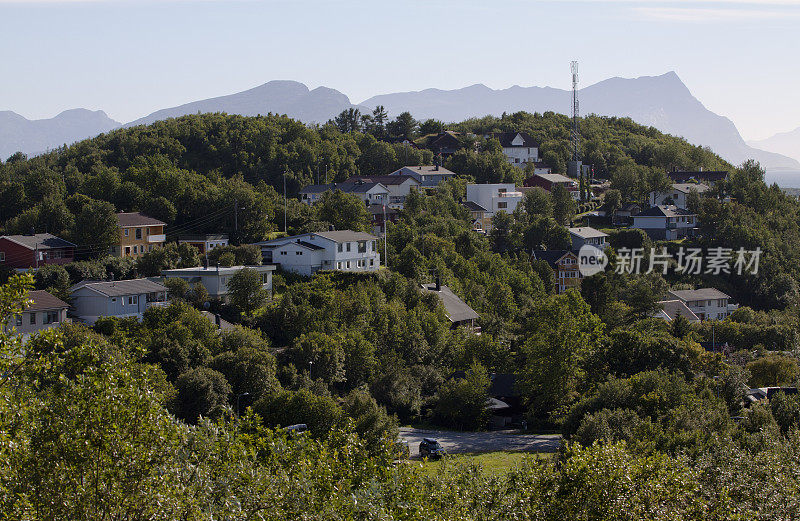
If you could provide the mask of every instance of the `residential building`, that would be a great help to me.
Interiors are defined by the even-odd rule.
[[[379,183],[385,187],[389,192],[386,202],[388,206],[402,209],[406,198],[412,190],[419,188],[420,184],[415,177],[407,175],[384,175],[382,176],[361,176],[349,178],[346,182],[351,183],[361,182],[364,183]],[[382,201],[377,202],[382,204]]]
[[[539,162],[539,145],[529,134],[522,132],[499,132],[486,135],[487,139],[491,138],[498,139],[503,150],[503,153],[511,164],[519,168],[523,168],[529,163],[535,163]]]
[[[49,233],[27,235],[10,235],[0,236],[0,263],[17,270],[25,270],[49,264],[64,264],[72,262],[74,258],[76,245]]]
[[[205,287],[210,297],[227,300],[228,290],[227,284],[234,275],[245,268],[251,269],[259,272],[262,280],[262,288],[268,291],[271,297],[272,291],[272,274],[277,268],[273,265],[255,265],[251,266],[213,267],[197,267],[162,270],[162,274],[165,279],[180,278],[191,284],[200,283]]]
[[[697,225],[696,215],[687,210],[679,208],[674,205],[661,205],[652,207],[634,216],[631,228],[643,229],[653,240],[672,240],[695,235]]]
[[[437,134],[431,134],[424,136],[421,140],[426,148],[432,151],[443,158],[449,157],[462,147],[459,138],[462,134],[460,132],[448,131],[444,131]]]
[[[385,233],[386,229],[384,219],[387,222],[396,222],[399,217],[399,211],[397,208],[389,206],[385,207],[380,204],[374,204],[369,206],[368,210],[371,216],[371,220],[373,228],[373,233],[377,235],[381,235]]]
[[[457,174],[438,165],[425,165],[423,166],[405,166],[395,171],[388,174],[393,176],[400,175],[408,175],[415,178],[419,182],[421,187],[428,188],[436,188],[440,183],[457,175]]]
[[[603,251],[607,245],[608,234],[590,227],[572,227],[568,229],[572,242],[572,250],[577,251],[582,247],[586,245],[590,245],[598,248]]]
[[[120,231],[120,239],[118,244],[111,247],[111,254],[115,256],[128,257],[137,257],[154,249],[163,246],[166,240],[165,229],[166,223],[138,212],[117,213]]]
[[[535,173],[534,175],[524,180],[523,185],[526,187],[539,187],[549,192],[553,190],[556,185],[561,185],[566,188],[574,200],[580,200],[580,192],[578,184],[576,180],[560,174],[544,173]]]
[[[676,299],[682,302],[696,315],[699,320],[720,320],[729,316],[739,306],[730,303],[730,296],[714,288],[703,288],[692,290],[669,290],[668,295],[671,299]]]
[[[142,279],[101,282],[93,281],[83,281],[70,288],[74,313],[83,322],[92,325],[101,317],[117,317],[121,318],[134,317],[141,319],[145,311],[151,307],[167,305],[167,287],[143,277]]]
[[[567,250],[538,250],[533,252],[533,259],[547,262],[554,271],[554,275],[556,290],[558,294],[564,293],[571,288],[579,289],[582,276],[579,269],[577,255],[571,251]]]
[[[635,203],[626,203],[619,209],[614,212],[613,221],[612,219],[614,225],[628,225],[632,223],[632,217],[638,215],[641,211],[641,207]]]
[[[451,323],[451,328],[464,327],[479,334],[480,328],[474,324],[481,317],[445,285],[441,284],[438,278],[435,283],[420,285],[425,292],[436,294],[443,304],[446,314]]]
[[[512,213],[523,199],[523,194],[517,190],[513,183],[498,183],[494,184],[468,184],[466,187],[466,200],[472,202],[476,203],[487,210],[489,214],[487,217],[491,217],[497,212],[502,210],[508,213]]]
[[[669,322],[680,316],[684,317],[691,323],[695,323],[700,322],[700,319],[683,301],[676,299],[660,301],[658,303],[662,308],[653,314],[654,317],[663,319]]]
[[[672,185],[671,189],[665,192],[660,192],[652,191],[649,195],[649,200],[650,206],[667,205],[674,205],[680,208],[684,209],[688,208],[687,199],[688,194],[693,190],[700,194],[702,194],[710,189],[707,185],[695,183],[676,183]]]
[[[473,230],[480,233],[488,233],[491,229],[491,216],[489,211],[479,204],[473,201],[466,201],[461,203],[470,213],[471,219],[473,226]]]
[[[356,196],[367,204],[377,204],[389,200],[389,189],[381,183],[377,182],[368,182],[358,180],[354,181],[348,181],[323,185],[311,185],[306,187],[299,192],[302,203],[309,205],[314,205],[320,200],[325,192],[336,190]]]
[[[369,233],[346,230],[314,232],[255,243],[261,249],[265,263],[275,264],[285,270],[308,276],[320,270],[357,271],[377,271],[380,266],[380,255],[378,251],[377,237]]]
[[[13,328],[15,334],[22,335],[24,339],[37,332],[55,327],[65,322],[69,322],[67,315],[68,304],[46,291],[40,290],[28,292],[28,297],[33,303],[21,313],[11,318],[7,325],[7,332]]]
[[[677,170],[666,173],[674,183],[686,183],[692,181],[710,183],[714,183],[718,181],[727,179],[728,175],[728,171],[707,171],[702,169],[698,171],[677,171]]]
[[[177,238],[179,244],[185,243],[193,246],[198,249],[199,253],[202,255],[217,247],[226,246],[229,244],[229,238],[227,234],[196,234],[192,235],[181,235]]]

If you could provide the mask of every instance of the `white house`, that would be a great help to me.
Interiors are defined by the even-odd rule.
[[[68,322],[67,314],[68,304],[44,290],[34,290],[28,292],[28,297],[32,302],[23,312],[10,318],[5,327],[5,331],[10,333],[13,329],[15,335],[21,335],[25,342],[33,334],[43,330],[58,327],[61,323]]]
[[[568,229],[572,242],[572,250],[576,251],[585,245],[589,245],[594,246],[602,250],[606,249],[608,234],[590,227],[573,227]]]
[[[523,198],[523,194],[517,190],[513,183],[499,183],[495,184],[468,184],[466,187],[466,201],[477,203],[480,207],[485,208],[489,216],[501,210],[511,214]]]
[[[301,202],[310,205],[315,205],[326,191],[339,190],[345,193],[355,195],[368,205],[382,203],[385,199],[388,203],[390,191],[386,186],[378,182],[368,182],[360,180],[350,181],[349,180],[341,183],[335,183],[324,185],[311,185],[305,188],[300,191]]]
[[[693,190],[700,194],[704,193],[710,189],[707,185],[694,183],[677,183],[672,185],[671,189],[666,192],[660,192],[652,191],[649,195],[649,201],[651,206],[671,204],[679,208],[685,209],[688,207],[687,202],[687,196]]]
[[[435,188],[441,182],[453,177],[457,174],[439,165],[424,165],[422,166],[405,166],[395,171],[387,174],[391,176],[406,175],[413,177],[419,182],[422,187],[429,188]]]
[[[651,316],[670,322],[679,316],[683,316],[691,323],[695,323],[700,322],[700,318],[682,301],[677,299],[667,300],[657,302],[662,307]]]
[[[673,205],[661,205],[652,207],[632,217],[633,221],[631,228],[643,229],[654,240],[674,240],[679,238],[693,235],[697,226],[696,215],[684,209],[679,208]]]
[[[261,248],[264,262],[278,265],[284,270],[308,276],[320,270],[359,271],[377,271],[380,266],[380,257],[377,244],[377,237],[369,233],[346,230],[338,231],[314,232],[257,243],[255,244]]]
[[[521,132],[499,132],[486,135],[486,138],[493,138],[498,139],[503,149],[503,153],[511,164],[519,168],[524,168],[529,163],[535,163],[539,162],[539,144],[532,139],[527,133]]]
[[[262,280],[262,287],[272,294],[272,273],[277,268],[273,265],[255,265],[251,266],[213,267],[198,267],[162,270],[162,274],[166,279],[173,278],[180,278],[192,284],[199,283],[203,285],[211,297],[223,299],[227,299],[228,289],[227,285],[233,275],[245,268],[257,271],[260,275]]]
[[[730,303],[730,296],[714,288],[703,288],[694,290],[670,290],[668,293],[669,297],[676,299],[682,302],[701,320],[720,320],[725,318],[731,314],[739,306]]]
[[[194,234],[190,235],[180,235],[178,239],[179,244],[185,243],[193,246],[198,249],[199,253],[202,255],[217,247],[223,247],[229,245],[229,239],[227,234]]]
[[[82,321],[92,325],[101,317],[134,317],[141,319],[145,311],[150,307],[167,305],[167,290],[165,286],[144,278],[140,279],[102,282],[83,281],[71,287],[70,292],[75,315]]]
[[[420,188],[420,182],[415,178],[409,175],[384,175],[382,176],[366,176],[352,177],[345,182],[348,183],[355,183],[359,182],[366,183],[380,183],[389,191],[386,203],[388,207],[402,209],[405,201],[411,191]],[[378,201],[379,205],[383,201]]]

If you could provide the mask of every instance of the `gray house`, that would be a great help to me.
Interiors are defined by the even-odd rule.
[[[68,322],[67,311],[69,305],[46,291],[38,290],[28,292],[28,297],[33,303],[19,315],[12,317],[7,324],[6,330],[10,332],[13,328],[15,334],[22,335],[25,341],[33,333],[58,326],[64,322]]]
[[[254,265],[252,266],[214,267],[207,268],[199,267],[163,270],[162,274],[166,279],[173,278],[181,278],[191,284],[200,283],[205,287],[211,297],[226,299],[228,294],[228,289],[227,285],[233,275],[245,268],[251,269],[259,272],[262,282],[262,287],[272,294],[272,273],[277,267],[273,265]]]
[[[451,328],[463,327],[475,333],[480,334],[480,327],[475,325],[475,320],[479,320],[480,316],[451,290],[437,279],[435,283],[423,284],[421,286],[424,292],[431,293],[437,295],[444,306],[446,315],[451,322]]]
[[[147,279],[135,279],[106,282],[83,281],[70,288],[74,313],[83,322],[92,325],[101,317],[134,317],[141,319],[145,311],[150,307],[167,305],[167,290],[165,286]]]

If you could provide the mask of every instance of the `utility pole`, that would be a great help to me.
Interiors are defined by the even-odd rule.
[[[388,224],[386,214],[386,208],[385,195],[382,195],[383,209],[383,216],[384,238],[384,264],[387,269],[388,267]]]
[[[234,226],[238,241],[238,198],[234,200],[235,221],[235,226]]]
[[[283,180],[284,196],[284,233],[287,233],[287,221],[288,203],[286,187],[286,175],[288,168],[284,172]]]

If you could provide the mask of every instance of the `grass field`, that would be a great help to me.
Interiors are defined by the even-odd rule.
[[[460,465],[477,465],[486,475],[497,476],[506,474],[527,459],[538,459],[552,457],[552,454],[521,452],[491,452],[476,454],[461,454],[451,455],[439,460],[420,461],[422,460],[411,460],[411,464],[420,466],[424,474],[433,475],[442,471],[445,466]]]

